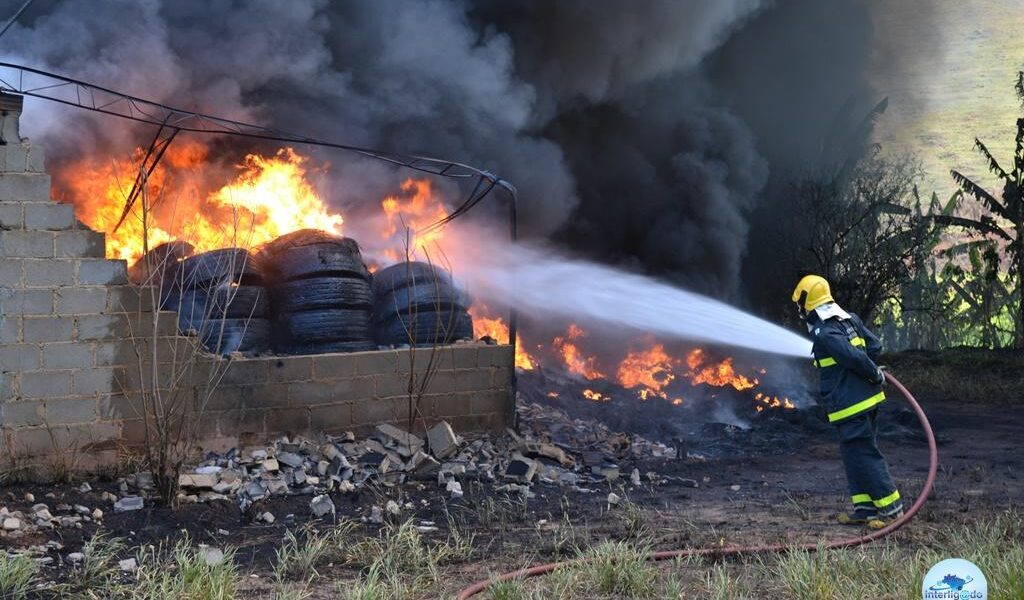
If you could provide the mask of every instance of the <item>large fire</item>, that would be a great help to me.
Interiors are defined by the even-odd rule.
[[[142,256],[147,248],[175,239],[187,240],[199,252],[230,246],[250,247],[302,228],[316,228],[341,233],[342,216],[328,209],[309,181],[310,169],[307,159],[288,147],[269,157],[250,154],[235,169],[232,182],[211,191],[207,177],[208,149],[198,142],[184,140],[169,147],[160,166],[149,176],[130,212],[119,226],[125,203],[136,177],[143,150],[136,150],[133,162],[87,158],[61,170],[57,175],[64,199],[75,203],[78,218],[92,228],[106,233],[107,256],[134,262]]]
[[[310,182],[310,175],[324,170],[288,147],[270,156],[251,154],[227,173],[210,166],[208,148],[197,141],[181,140],[167,150],[162,163],[148,178],[143,192],[121,224],[125,203],[144,153],[138,148],[129,162],[88,157],[57,172],[55,186],[63,200],[75,203],[78,218],[95,230],[106,232],[107,257],[136,261],[150,248],[172,240],[185,240],[199,252],[230,246],[253,247],[299,229],[314,228],[342,234],[343,216],[326,205]],[[628,354],[613,368],[607,368],[583,349],[588,333],[574,323],[549,343],[562,368],[588,381],[608,379],[611,372],[617,385],[633,391],[640,400],[659,399],[676,404],[684,403],[676,384],[686,380],[693,386],[731,387],[740,392],[758,387],[759,378],[737,372],[731,357],[713,361],[700,347],[681,357],[672,356],[662,344],[649,337],[632,343]],[[380,240],[371,240],[391,261],[401,260],[406,253],[419,260],[445,258],[440,250],[442,230],[422,231],[448,214],[447,208],[428,179],[405,179],[398,192],[381,200],[382,218],[378,233]],[[509,326],[479,301],[469,308],[477,339],[488,336],[503,344],[509,340]],[[538,368],[542,361],[529,353],[521,335],[516,336],[515,367],[528,371]],[[755,407],[758,412],[769,408],[794,409],[790,399],[756,390]],[[581,395],[588,400],[608,402],[611,396],[588,388]],[[230,181],[222,185],[210,183],[212,175],[219,175]]]

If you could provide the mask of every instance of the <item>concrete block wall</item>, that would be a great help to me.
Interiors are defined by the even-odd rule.
[[[153,313],[153,290],[128,284],[125,261],[105,259],[105,237],[76,221],[72,206],[52,201],[43,150],[19,136],[17,122],[21,101],[0,93],[0,181],[0,470],[12,462],[72,454],[80,468],[91,468],[119,460],[122,453],[141,445],[143,431],[141,390],[151,385],[151,357],[156,357],[162,389],[189,396],[193,407],[203,408],[199,447],[213,449],[289,433],[312,435],[322,431],[367,431],[380,421],[403,425],[408,421],[410,364],[422,371],[430,351],[389,351],[297,357],[268,357],[228,360],[207,355],[195,360],[195,341],[178,335],[174,313]],[[514,358],[511,347],[469,344],[440,348],[438,369],[422,394],[416,425],[423,427],[443,418],[462,430],[501,430],[512,423],[513,407],[510,384]],[[165,379],[182,373],[182,360],[191,360],[191,368],[171,386]],[[206,373],[224,372],[220,384],[208,387]]]

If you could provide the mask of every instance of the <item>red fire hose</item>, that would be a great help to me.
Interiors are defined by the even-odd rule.
[[[812,543],[792,546],[783,544],[703,548],[693,548],[653,552],[647,560],[656,561],[692,556],[712,556],[719,557],[759,553],[784,552],[796,549],[814,551],[820,548],[829,549],[853,547],[879,539],[894,532],[910,521],[923,505],[932,490],[937,471],[938,461],[936,441],[929,422],[923,410],[911,393],[894,377],[889,373],[885,373],[886,378],[890,384],[899,390],[916,414],[926,437],[929,451],[929,470],[923,489],[911,507],[905,511],[903,515],[884,528],[864,536],[835,541],[822,546]],[[458,596],[458,600],[466,600],[485,590],[495,581],[505,581],[528,578],[547,574],[562,566],[581,563],[584,559],[544,564],[502,574],[495,579],[481,580],[462,590]]]

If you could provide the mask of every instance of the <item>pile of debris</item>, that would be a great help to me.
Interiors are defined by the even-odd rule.
[[[422,437],[389,424],[378,425],[371,436],[360,440],[350,433],[316,442],[300,437],[278,439],[267,447],[208,455],[205,461],[180,476],[179,502],[186,503],[233,500],[256,521],[272,523],[277,517],[261,508],[259,501],[274,495],[309,495],[311,512],[318,517],[333,515],[336,509],[330,495],[354,493],[368,484],[391,487],[410,481],[434,482],[452,499],[462,498],[466,479],[494,484],[494,491],[532,496],[531,487],[536,484],[557,485],[581,493],[595,493],[599,484],[619,479],[622,460],[649,457],[674,458],[677,452],[673,448],[635,436],[613,432],[595,421],[571,420],[563,411],[535,404],[525,404],[519,408],[522,434],[511,431],[495,440],[488,435],[470,442],[457,435],[446,421],[439,422]],[[134,510],[144,507],[143,496],[154,487],[151,475],[140,472],[121,481],[122,498],[115,503],[115,511]],[[374,506],[367,520],[379,522],[382,508]],[[397,513],[399,507],[385,506],[384,511]]]

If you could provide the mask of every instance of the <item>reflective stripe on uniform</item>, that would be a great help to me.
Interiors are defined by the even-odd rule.
[[[828,414],[828,419],[830,423],[858,414],[871,408],[885,400],[884,392],[880,392],[870,397],[846,408]]]
[[[872,499],[869,494],[856,494],[851,497],[853,504],[872,503]]]
[[[895,502],[900,499],[900,495],[898,489],[891,494],[881,499],[872,501],[877,508],[883,508]]]
[[[817,359],[813,361],[814,366],[820,368],[832,366],[837,364],[834,358],[830,357],[825,357],[825,358],[818,360]],[[856,337],[849,341],[854,347],[865,347],[867,342],[861,337]]]

